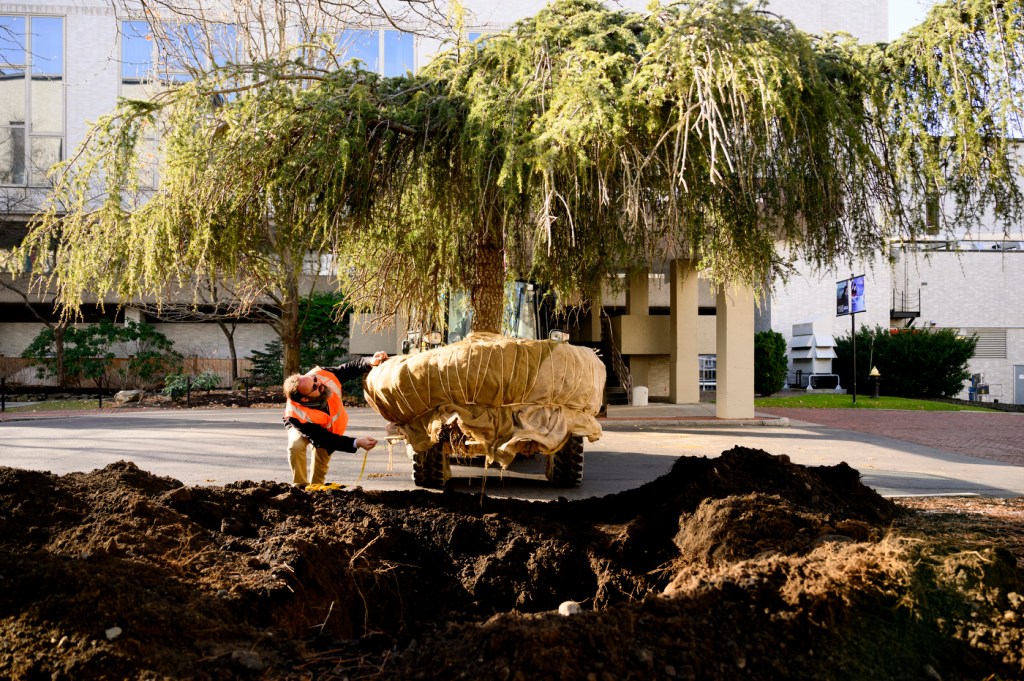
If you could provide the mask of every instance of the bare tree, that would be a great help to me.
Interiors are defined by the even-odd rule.
[[[230,359],[229,382],[233,385],[238,379],[238,355],[235,342],[235,334],[239,322],[243,319],[250,323],[264,322],[272,327],[279,337],[282,333],[281,298],[269,293],[262,302],[243,305],[248,296],[240,293],[228,282],[206,280],[187,291],[178,290],[167,294],[158,302],[136,302],[132,306],[161,321],[168,322],[191,322],[216,324],[226,338]]]

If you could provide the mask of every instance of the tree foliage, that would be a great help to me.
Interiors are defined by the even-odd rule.
[[[330,256],[349,303],[386,321],[405,314],[425,328],[442,326],[445,295],[468,290],[476,329],[499,330],[503,283],[517,276],[546,282],[563,306],[596,301],[610,274],[675,257],[694,259],[706,280],[743,282],[760,290],[787,267],[782,251],[823,266],[875,251],[893,237],[914,239],[923,228],[924,203],[939,192],[956,198],[946,226],[972,225],[988,210],[1007,226],[1020,217],[1022,203],[1007,137],[1021,128],[1024,1],[952,0],[935,8],[920,27],[889,45],[862,45],[845,36],[810,36],[758,6],[723,0],[654,6],[648,15],[608,10],[592,0],[561,0],[479,44],[459,43],[416,76],[383,79],[356,66],[324,70],[320,58],[331,41],[292,45],[250,63],[213,68],[147,102],[127,101],[96,125],[83,148],[60,169],[52,206],[23,247],[36,254],[56,244],[52,273],[62,304],[74,309],[85,294],[114,291],[123,299],[161,293],[170,280],[186,286],[197,277],[236,279],[246,299],[281,291],[286,329],[297,329],[298,281],[310,254]],[[139,185],[139,149],[152,129],[160,135],[160,190],[148,193]],[[284,351],[298,353],[299,339],[285,336]]]
[[[329,366],[338,364],[347,354],[347,345],[349,337],[349,326],[348,315],[338,313],[344,309],[343,298],[335,293],[317,292],[301,301],[301,324],[303,343],[300,355],[302,359],[302,367],[307,369],[316,366]]]
[[[147,388],[159,384],[167,374],[181,367],[181,356],[173,348],[173,342],[150,325],[129,320],[126,324],[116,324],[107,318],[98,323],[79,326],[71,326],[63,330],[63,367],[66,380],[77,386],[85,380],[92,380],[100,389],[113,385],[120,388],[135,387]],[[53,328],[44,328],[23,351],[22,357],[36,359],[38,376],[57,375],[57,365],[51,360],[56,354],[56,334]],[[120,368],[114,360],[119,357],[127,358]]]
[[[251,357],[252,363],[252,372],[251,376],[256,385],[263,386],[274,386],[279,385],[283,382],[285,375],[283,363],[283,346],[280,340],[275,340],[266,344],[262,351],[254,350]]]

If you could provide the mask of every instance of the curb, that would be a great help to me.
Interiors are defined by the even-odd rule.
[[[603,427],[627,426],[642,427],[648,426],[661,427],[715,428],[730,427],[784,427],[790,425],[790,419],[786,417],[761,417],[750,419],[721,419],[712,416],[704,417],[661,417],[598,417],[597,421]],[[147,411],[146,407],[134,408],[103,409],[55,412],[0,412],[0,423],[71,418],[83,416],[111,415],[115,412],[123,414]],[[159,409],[147,410],[157,412],[168,411]]]
[[[130,408],[120,407],[116,408],[58,411],[22,412],[0,412],[0,423],[26,421],[64,419],[84,416],[113,415],[112,412],[125,413],[133,413],[145,411],[145,407]]]
[[[701,418],[685,417],[675,418],[653,417],[647,418],[637,417],[635,418],[597,418],[598,423],[603,427],[607,426],[663,426],[686,427],[762,427],[769,426],[782,427],[790,425],[790,419],[786,417],[772,417],[748,419],[720,419],[716,417],[705,417]]]

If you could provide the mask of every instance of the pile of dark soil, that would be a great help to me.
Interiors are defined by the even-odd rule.
[[[948,514],[925,515],[877,496],[846,466],[806,468],[762,451],[736,448],[714,459],[681,457],[669,474],[633,491],[574,502],[526,502],[450,492],[301,491],[280,483],[241,482],[221,487],[187,487],[121,462],[88,474],[54,475],[0,467],[0,677],[18,679],[736,679],[1007,679],[1024,677],[1024,583],[1020,559],[979,532],[941,532]]]

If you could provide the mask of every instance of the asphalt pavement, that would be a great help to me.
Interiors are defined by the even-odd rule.
[[[585,444],[584,480],[577,489],[551,489],[537,466],[508,471],[455,468],[455,489],[536,500],[600,496],[636,487],[666,473],[679,456],[715,457],[737,445],[789,456],[794,463],[812,466],[846,463],[860,472],[863,482],[885,496],[950,495],[1024,496],[1024,455],[1015,463],[986,459],[981,451],[973,455],[892,436],[901,433],[882,434],[853,429],[851,423],[868,409],[844,415],[846,428],[815,423],[783,416],[788,410],[759,413],[755,419],[728,422],[714,418],[713,405],[650,405],[646,407],[611,407],[602,422],[604,433],[598,441]],[[0,415],[0,465],[55,473],[88,472],[120,460],[131,460],[142,469],[192,485],[222,485],[238,481],[290,481],[279,409],[236,409],[146,410],[109,409],[19,416],[16,412]],[[402,442],[389,449],[384,441],[386,421],[369,408],[350,408],[349,434],[373,436],[383,441],[370,453],[335,453],[327,481],[371,489],[413,489],[411,465]],[[1009,442],[1024,423],[1024,414],[1001,414]],[[926,412],[940,431],[951,412]],[[887,419],[896,426],[905,421],[907,412],[896,412]],[[964,428],[960,420],[951,428],[960,433]]]

